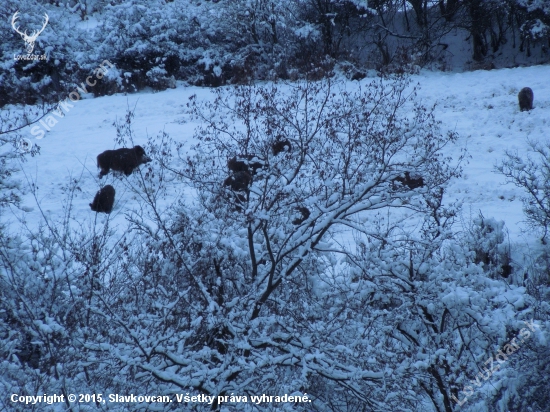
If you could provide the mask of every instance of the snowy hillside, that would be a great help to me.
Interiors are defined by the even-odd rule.
[[[522,189],[506,183],[504,177],[493,172],[495,164],[502,159],[506,150],[517,150],[521,153],[526,153],[528,139],[541,142],[547,139],[550,119],[550,69],[547,65],[536,67],[462,73],[443,73],[425,72],[412,78],[420,85],[419,95],[427,106],[436,105],[435,113],[445,129],[454,130],[461,136],[456,146],[447,148],[446,154],[457,158],[465,148],[471,156],[464,165],[464,178],[452,181],[446,197],[463,201],[463,212],[465,220],[481,211],[485,217],[492,217],[505,222],[513,241],[519,241],[525,226],[521,203]],[[196,123],[183,123],[185,107],[190,95],[197,94],[199,99],[207,100],[211,94],[209,89],[181,86],[176,89],[157,93],[144,93],[87,99],[75,102],[73,108],[39,141],[27,130],[26,137],[41,147],[41,155],[22,164],[27,178],[39,187],[38,193],[42,208],[52,217],[63,217],[62,200],[64,196],[63,187],[72,179],[78,179],[80,190],[74,200],[75,216],[78,221],[96,218],[88,206],[99,186],[96,156],[104,150],[118,148],[114,142],[116,131],[113,123],[118,119],[123,121],[126,110],[135,108],[135,144],[145,144],[148,136],[155,136],[162,130],[179,142],[191,142]],[[112,183],[118,191],[114,212],[110,217],[122,223],[126,210],[138,207],[137,200],[123,190],[125,182],[111,174],[106,177],[104,183]],[[517,102],[517,94],[524,85],[534,89],[534,111],[520,112]],[[39,215],[34,200],[28,196],[24,205],[35,210],[23,216],[31,224],[38,221]],[[358,82],[348,82],[350,90],[357,86]]]
[[[528,159],[529,141],[545,144],[550,136],[550,65],[524,68],[458,73],[419,72],[410,83],[372,77],[357,81],[264,84],[257,88],[202,88],[179,85],[171,90],[83,99],[72,103],[64,117],[52,115],[24,130],[24,139],[40,146],[40,154],[20,163],[14,176],[22,181],[26,192],[19,207],[2,208],[0,245],[0,393],[14,394],[10,400],[0,399],[0,410],[24,410],[24,395],[102,393],[77,410],[202,411],[441,411],[545,411],[547,393],[549,305],[547,248],[541,244],[542,230],[528,227],[521,200],[527,194],[494,170],[509,152]],[[101,151],[140,144],[153,159],[127,177],[113,172],[99,180],[96,158]],[[117,190],[112,214],[91,212],[89,205],[100,187],[109,183]],[[534,90],[534,110],[520,112],[517,95],[524,86]],[[76,410],[72,401],[59,401],[46,411]],[[133,111],[132,132],[124,128],[128,110]],[[508,361],[491,367],[498,354]],[[51,129],[36,140],[37,129]],[[417,82],[420,88],[416,99],[411,92]],[[543,190],[548,182],[533,182]]]

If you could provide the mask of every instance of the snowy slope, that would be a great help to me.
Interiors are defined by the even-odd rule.
[[[445,126],[457,131],[461,137],[459,144],[466,146],[471,157],[468,164],[464,166],[464,174],[462,179],[453,183],[447,195],[464,200],[464,213],[471,209],[475,215],[480,209],[485,216],[504,220],[513,238],[517,238],[525,227],[520,198],[524,195],[520,189],[511,184],[505,184],[504,177],[493,172],[493,167],[503,156],[506,150],[517,150],[521,153],[526,153],[526,145],[528,138],[538,142],[549,138],[550,114],[549,84],[550,74],[550,66],[538,66],[538,67],[484,71],[454,74],[428,73],[418,79],[422,87],[421,94],[427,101],[437,103],[436,113]],[[517,94],[521,87],[530,86],[534,91],[534,110],[527,112],[520,112],[517,102]]]
[[[521,202],[522,190],[511,184],[506,184],[503,177],[493,172],[494,165],[501,159],[506,150],[516,150],[526,154],[527,139],[542,141],[547,138],[550,119],[550,65],[536,67],[457,73],[423,72],[412,79],[422,86],[419,94],[426,105],[436,104],[436,117],[442,122],[443,128],[458,131],[460,138],[456,146],[447,148],[447,154],[456,157],[465,146],[471,156],[464,168],[463,178],[452,183],[446,194],[449,200],[462,200],[465,224],[480,211],[486,216],[505,221],[512,242],[525,241],[522,231],[526,229]],[[143,93],[81,100],[39,141],[26,130],[27,138],[41,146],[41,154],[22,165],[24,176],[38,186],[38,199],[44,212],[55,219],[63,217],[63,201],[66,197],[66,188],[71,179],[76,179],[78,188],[73,205],[76,224],[89,224],[97,217],[88,206],[99,187],[96,157],[100,152],[117,147],[114,141],[116,134],[113,122],[117,119],[123,119],[127,108],[135,108],[134,130],[136,134],[135,144],[144,144],[149,136],[156,135],[163,130],[178,141],[191,142],[193,134],[194,123],[182,123],[186,103],[190,95],[197,94],[200,99],[209,99],[210,89],[180,86],[176,89],[157,93]],[[115,225],[124,223],[126,211],[139,208],[139,200],[125,187],[137,177],[118,178],[110,174],[101,182],[113,184],[117,191],[115,207],[110,217]],[[15,216],[3,216],[15,225],[16,216],[23,217],[31,227],[39,223],[40,213],[33,197],[29,193],[24,200],[24,206],[33,209],[26,213],[15,211]],[[532,87],[535,97],[534,110],[520,113],[517,101],[517,92],[524,86]],[[358,82],[350,82],[348,88],[357,87]]]
[[[49,216],[55,219],[63,217],[62,200],[66,198],[68,182],[76,178],[79,187],[73,200],[74,216],[77,221],[81,221],[95,218],[96,213],[91,213],[89,205],[101,184],[112,184],[117,191],[114,210],[110,217],[117,223],[124,222],[124,212],[130,208],[139,206],[126,189],[125,184],[131,184],[135,176],[131,176],[128,181],[111,173],[99,181],[96,160],[97,155],[105,150],[120,147],[115,143],[116,133],[113,123],[118,120],[123,121],[127,109],[135,109],[134,130],[136,134],[134,144],[146,145],[147,135],[155,135],[163,129],[173,137],[184,141],[192,138],[194,126],[175,123],[182,118],[183,107],[192,93],[203,94],[206,99],[210,91],[190,88],[179,88],[161,93],[143,93],[126,96],[121,95],[91,99],[83,99],[73,103],[64,117],[60,119],[42,139],[37,139],[28,131],[27,138],[40,146],[40,155],[22,164],[25,179],[36,184],[38,188],[38,199],[44,212]],[[34,210],[23,215],[32,228],[38,221],[40,213],[33,197],[29,194],[25,199],[24,206]]]

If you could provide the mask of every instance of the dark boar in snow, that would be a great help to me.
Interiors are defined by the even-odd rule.
[[[92,203],[90,203],[91,210],[97,212],[110,213],[113,207],[115,195],[115,191],[114,187],[110,185],[106,185],[97,192]]]
[[[133,170],[142,164],[150,162],[151,160],[145,153],[144,149],[141,146],[137,145],[132,148],[122,148],[114,150],[107,150],[97,156],[97,166],[101,169],[99,177],[101,178],[105,175],[109,173],[110,169],[122,172],[127,176],[131,174]]]
[[[305,206],[301,206],[295,209],[302,215],[291,222],[295,225],[299,225],[309,218],[310,214],[310,210],[306,207]]]
[[[275,141],[272,145],[272,152],[274,156],[276,156],[280,153],[285,151],[285,150],[289,152],[291,151],[291,145],[288,139],[284,139],[286,140],[279,140]]]
[[[533,103],[534,95],[532,89],[528,87],[523,87],[518,94],[518,98],[520,109],[520,111],[524,111],[526,110],[528,111],[533,109]]]
[[[227,165],[229,170],[235,173],[240,172],[245,172],[250,175],[255,175],[258,169],[261,169],[264,165],[262,161],[255,155],[239,155],[229,159]],[[251,160],[256,159],[256,162]]]
[[[235,204],[237,212],[239,212],[243,209],[238,205],[246,203],[246,198],[249,192],[249,187],[252,182],[252,177],[248,172],[244,171],[239,171],[226,178],[224,182],[224,186],[229,186],[232,191],[239,193],[235,193]]]
[[[224,180],[224,186],[228,186],[234,191],[241,191],[248,192],[248,186],[252,183],[252,178],[248,172],[244,171],[238,171]]]
[[[406,186],[410,189],[412,190],[424,186],[424,181],[422,177],[417,177],[415,178],[410,176],[410,172],[406,171],[403,178],[403,176],[399,176],[394,179],[393,180],[393,189],[396,190],[398,185],[396,184],[399,183]]]

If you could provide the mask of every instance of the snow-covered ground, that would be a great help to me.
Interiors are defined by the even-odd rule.
[[[428,72],[416,77],[422,88],[420,94],[426,103],[437,103],[436,114],[444,126],[458,132],[460,136],[458,147],[450,148],[449,153],[457,155],[459,147],[466,147],[470,157],[465,165],[462,179],[454,181],[447,192],[448,197],[463,200],[463,213],[466,218],[471,214],[476,216],[480,210],[485,217],[494,217],[505,222],[510,234],[510,239],[516,240],[526,228],[522,208],[521,197],[525,195],[521,189],[510,183],[506,184],[504,176],[494,173],[494,165],[503,158],[505,152],[515,150],[526,155],[528,138],[539,143],[549,138],[550,116],[550,97],[549,92],[550,66],[536,66],[536,67],[448,74]],[[534,92],[534,110],[527,112],[520,112],[517,101],[517,94],[522,87],[531,87]]]
[[[459,132],[460,138],[457,145],[447,148],[447,154],[456,158],[465,147],[471,157],[463,164],[464,176],[452,182],[446,194],[448,200],[462,200],[464,223],[481,212],[485,216],[505,221],[512,242],[521,242],[526,240],[522,234],[526,228],[521,202],[522,190],[512,184],[506,184],[503,176],[494,173],[494,165],[502,159],[506,150],[516,150],[526,154],[527,140],[542,141],[548,137],[550,122],[550,66],[458,73],[422,72],[412,78],[422,86],[419,95],[426,105],[436,104],[436,116],[442,123],[442,127]],[[121,95],[97,98],[88,98],[77,101],[64,118],[60,118],[43,139],[38,140],[26,129],[26,137],[41,147],[41,154],[22,164],[24,176],[38,186],[38,199],[44,212],[56,220],[63,216],[63,199],[67,196],[66,189],[71,179],[77,179],[79,188],[73,201],[74,221],[84,225],[97,217],[88,207],[99,187],[98,171],[96,167],[96,156],[104,150],[116,148],[114,120],[123,120],[126,110],[135,107],[134,131],[136,144],[145,144],[148,135],[156,135],[163,130],[178,141],[191,142],[195,124],[182,122],[188,97],[196,93],[200,99],[208,99],[212,95],[209,89],[179,85],[176,89],[155,93],[146,92],[125,96]],[[126,211],[140,206],[134,194],[125,188],[125,181],[110,174],[103,181],[116,187],[117,195],[114,210],[110,217],[115,224],[123,224]],[[16,215],[25,219],[31,227],[40,221],[40,212],[33,197],[27,194],[23,203],[28,212],[15,211]],[[534,90],[534,110],[520,113],[517,101],[517,92],[526,85]],[[3,215],[9,220],[15,225],[16,216]],[[348,88],[358,87],[359,82],[349,82]]]

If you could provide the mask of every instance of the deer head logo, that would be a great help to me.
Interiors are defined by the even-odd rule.
[[[34,48],[35,42],[39,35],[45,28],[49,20],[48,16],[45,12],[44,17],[44,22],[42,27],[40,30],[36,30],[29,36],[26,31],[22,33],[16,25],[16,21],[19,16],[19,10],[13,15],[11,23],[14,30],[19,34],[20,34],[23,39],[26,43],[26,49],[28,54],[31,54]]]

